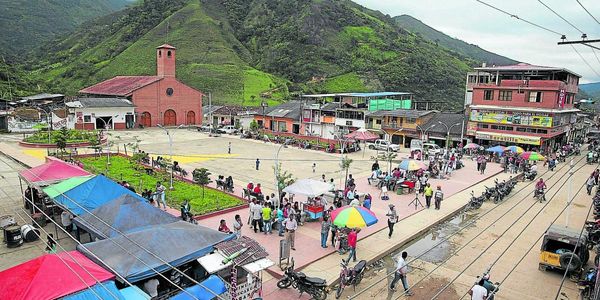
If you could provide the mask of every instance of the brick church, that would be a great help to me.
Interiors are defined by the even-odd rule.
[[[202,101],[203,93],[176,80],[176,48],[170,45],[165,44],[156,48],[157,76],[118,76],[83,89],[78,92],[89,97],[113,97],[126,98],[132,101],[135,106],[136,123],[145,127],[151,127],[160,124],[165,126],[188,125],[201,124],[202,118]]]

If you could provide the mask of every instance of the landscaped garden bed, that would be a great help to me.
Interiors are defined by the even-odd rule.
[[[92,146],[97,145],[102,142],[99,135],[98,131],[93,130],[89,131],[85,130],[78,130],[72,129],[68,130],[62,129],[63,130],[48,131],[42,130],[34,133],[24,138],[20,145],[28,147],[44,147],[57,148],[61,141],[64,142],[66,147],[75,147]]]
[[[130,158],[116,155],[110,157],[110,164],[107,170],[107,158],[105,154],[100,156],[94,156],[82,157],[78,159],[83,165],[84,169],[95,174],[103,173],[106,176],[118,182],[125,180],[136,189],[136,192],[140,193],[145,189],[155,190],[157,181],[160,181],[167,188],[166,197],[169,206],[178,209],[184,200],[190,200],[192,213],[197,214],[204,214],[242,205],[244,202],[239,198],[217,190],[205,187],[203,192],[202,186],[176,178],[173,179],[173,184],[174,190],[168,190],[170,183],[170,173],[163,171],[154,169],[152,175],[147,174],[146,170],[150,168],[141,164]]]

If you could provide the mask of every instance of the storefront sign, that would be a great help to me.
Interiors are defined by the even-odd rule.
[[[477,132],[475,138],[480,139],[505,142],[521,144],[540,145],[540,137],[532,137],[512,135]]]
[[[468,122],[467,125],[467,131],[466,129],[467,135],[471,135],[471,136],[476,134],[477,128],[477,123],[475,122]]]
[[[566,94],[564,89],[561,89],[559,93],[559,97],[558,102],[560,108],[564,108],[565,102],[565,100]]]
[[[526,112],[500,112],[482,111],[472,110],[470,114],[470,121],[498,124],[505,124],[522,125],[540,127],[552,127],[553,118],[548,116],[547,114],[541,114]]]

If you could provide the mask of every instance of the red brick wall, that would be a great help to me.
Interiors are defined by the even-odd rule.
[[[143,112],[149,112],[151,115],[151,122],[152,126],[164,123],[164,112],[170,109],[175,111],[177,125],[183,124],[187,124],[187,113],[192,110],[195,115],[195,124],[201,124],[202,118],[202,93],[178,81],[173,77],[165,77],[164,79],[142,88],[133,93],[132,101],[136,107],[137,119],[138,125],[141,120],[141,116]],[[168,96],[166,92],[167,88],[173,88],[173,96]]]
[[[95,124],[93,123],[76,123],[74,127],[76,128],[74,129],[87,130],[94,130],[95,128]]]
[[[126,125],[123,121],[123,123],[114,123],[114,128],[115,130],[119,130],[126,129]]]

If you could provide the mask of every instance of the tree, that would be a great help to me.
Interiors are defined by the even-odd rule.
[[[281,163],[278,163],[276,167],[274,165],[274,169],[277,185],[279,199],[281,195],[281,191],[286,187],[296,182],[296,178],[294,178],[292,174],[287,171],[282,169]]]
[[[202,199],[204,199],[204,189],[206,185],[212,182],[212,181],[209,176],[212,174],[206,168],[202,168],[198,169],[199,168],[195,169],[194,169],[193,173],[192,173],[194,181],[202,186]]]
[[[252,120],[249,127],[250,131],[255,133],[258,132],[259,128],[259,124],[258,123],[256,120]]]
[[[348,158],[347,154],[346,156],[343,157],[341,162],[340,165],[343,171],[345,171],[345,177],[344,186],[348,180],[348,175],[349,169],[353,161],[352,159]]]
[[[384,152],[378,153],[378,155],[370,158],[373,160],[377,160],[384,161],[388,163],[388,173],[391,173],[393,160],[397,157],[397,153],[388,151]]]
[[[57,148],[63,153],[64,153],[67,146],[68,131],[66,127],[63,127],[60,131],[59,129],[59,134],[57,135],[56,144]]]

